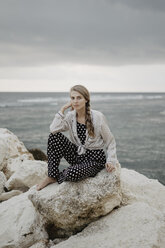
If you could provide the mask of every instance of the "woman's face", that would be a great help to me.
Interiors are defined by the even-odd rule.
[[[83,95],[76,91],[71,91],[70,95],[71,101],[71,103],[74,109],[79,110],[86,107],[85,106],[85,105],[87,101],[84,97]]]

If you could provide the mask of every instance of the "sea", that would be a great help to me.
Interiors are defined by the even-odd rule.
[[[156,179],[161,183],[165,185],[165,93],[111,93],[103,92],[97,93],[91,92],[91,108],[100,111],[106,116],[109,127],[115,138],[116,142],[116,146],[117,156],[122,168],[132,169],[152,179]],[[0,92],[0,128],[7,128],[17,136],[24,144],[27,149],[37,148],[42,150],[47,155],[47,142],[50,131],[49,127],[53,120],[55,115],[61,108],[65,104],[70,100],[68,92]],[[68,137],[68,131],[64,133]],[[64,112],[67,113],[68,109]]]

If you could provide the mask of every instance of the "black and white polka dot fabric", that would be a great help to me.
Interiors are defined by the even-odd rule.
[[[88,177],[93,177],[100,171],[105,168],[106,158],[105,153],[103,149],[95,150],[91,150],[87,149],[85,154],[78,155],[77,150],[78,150],[78,146],[74,144],[64,135],[60,132],[54,134],[50,133],[48,140],[47,152],[48,158],[48,176],[51,177],[56,178],[59,184],[65,181],[78,181]],[[77,122],[77,133],[80,140],[83,145],[85,143],[86,135],[86,125],[81,123]],[[70,166],[65,169],[60,173],[59,170],[60,161],[63,156],[70,165]]]

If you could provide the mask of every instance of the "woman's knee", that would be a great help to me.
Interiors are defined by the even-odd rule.
[[[48,139],[48,140],[52,139],[56,139],[62,136],[63,134],[60,132],[56,132],[58,133],[50,133]]]
[[[71,168],[67,168],[66,173],[65,171],[66,181],[77,181],[77,179],[73,169]]]

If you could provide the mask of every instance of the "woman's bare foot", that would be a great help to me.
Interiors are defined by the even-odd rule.
[[[37,184],[36,188],[38,191],[45,187],[49,184],[51,183],[55,183],[57,180],[56,179],[51,177],[47,177],[42,183],[38,184]]]

